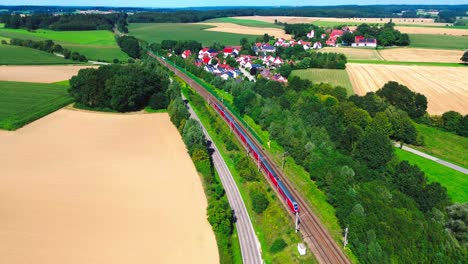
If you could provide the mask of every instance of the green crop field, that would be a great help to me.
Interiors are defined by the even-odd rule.
[[[0,28],[4,28],[5,24],[4,23],[0,23]]]
[[[59,109],[64,106],[72,102],[73,100],[67,93],[68,86],[56,84],[46,84],[32,83],[12,82],[0,81],[0,129],[14,130]]]
[[[443,49],[468,49],[468,36],[462,36],[442,35],[420,34],[409,34],[411,43],[410,47],[426,48]]]
[[[299,78],[307,79],[315,83],[329,83],[334,86],[341,86],[346,88],[348,95],[354,94],[352,86],[348,74],[346,70],[338,69],[305,69],[301,70],[296,70],[292,71],[291,75],[301,77]]]
[[[28,65],[35,64],[33,65],[68,64],[76,64],[78,63],[71,60],[67,60],[49,53],[25,47],[5,45],[0,45],[0,65]]]
[[[415,124],[418,131],[424,136],[425,146],[412,146],[412,147],[430,155],[434,156],[449,162],[468,168],[468,138],[456,135],[452,133],[447,132],[440,129],[419,124]]]
[[[430,182],[438,182],[447,189],[449,195],[454,202],[463,203],[468,202],[468,193],[467,189],[468,183],[468,178],[465,174],[449,168],[435,162],[405,151],[398,148],[396,148],[396,154],[400,160],[407,160],[410,164],[417,165],[425,174]]]
[[[133,23],[129,25],[129,35],[131,35],[151,43],[161,42],[163,40],[195,40],[200,42],[204,45],[210,45],[214,42],[218,42],[225,45],[240,45],[240,39],[244,37],[248,38],[250,41],[254,41],[257,36],[253,35],[247,35],[218,32],[203,30],[212,27],[205,25],[188,24],[174,23]]]
[[[203,21],[203,22],[222,23],[232,23],[237,24],[243,26],[251,27],[266,28],[283,28],[283,26],[263,21],[248,19],[241,19],[226,17],[222,18],[220,18]]]
[[[43,40],[50,39],[73,51],[75,51],[85,55],[90,60],[102,60],[111,61],[115,58],[121,60],[125,60],[129,57],[125,53],[121,51],[116,42],[112,32],[103,30],[89,31],[65,31],[39,30],[32,32],[21,29],[0,29],[0,37],[25,39],[38,40]]]

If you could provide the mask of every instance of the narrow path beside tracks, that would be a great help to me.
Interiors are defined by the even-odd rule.
[[[212,157],[215,168],[219,175],[223,186],[226,192],[230,206],[234,210],[234,214],[237,220],[236,224],[241,250],[243,262],[245,264],[259,264],[263,263],[261,256],[261,251],[260,244],[254,230],[248,213],[243,200],[231,173],[220,153],[217,147],[209,135],[207,131],[190,105],[187,104],[191,117],[196,120],[199,121],[207,140],[211,142],[211,147],[213,151]]]

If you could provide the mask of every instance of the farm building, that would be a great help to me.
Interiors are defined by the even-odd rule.
[[[363,36],[357,36],[355,37],[355,41],[356,42],[352,43],[352,47],[377,47],[377,40],[375,39],[367,39]]]
[[[307,33],[307,38],[311,39],[314,38],[315,38],[315,31],[313,30],[310,31],[312,32]]]

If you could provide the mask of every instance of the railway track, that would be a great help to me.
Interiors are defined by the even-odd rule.
[[[306,201],[298,192],[278,168],[276,164],[270,157],[258,142],[243,125],[237,117],[231,113],[231,115],[235,120],[243,131],[255,145],[263,156],[269,163],[278,176],[283,182],[295,198],[300,208],[300,221],[299,230],[304,240],[319,262],[320,263],[350,263],[341,249],[333,239],[330,234],[312,211]],[[148,54],[156,59],[162,64],[167,67],[199,93],[207,101],[212,103],[216,102],[222,105],[224,104],[202,86],[187,75],[163,59],[158,57],[151,53]],[[280,199],[292,218],[295,220],[295,216],[288,208],[284,200]],[[267,179],[270,184],[272,183]]]

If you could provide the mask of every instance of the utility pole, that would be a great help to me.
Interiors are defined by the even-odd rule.
[[[283,151],[282,162],[282,168],[281,168],[284,173],[285,158],[286,154],[288,154],[288,153],[286,150],[284,153]]]
[[[345,248],[348,243],[348,237],[347,239],[348,235],[348,231],[349,233],[348,225],[345,229],[344,239],[343,244],[343,248]]]
[[[295,226],[296,234],[299,230],[299,213],[297,212],[295,213],[296,217]]]

